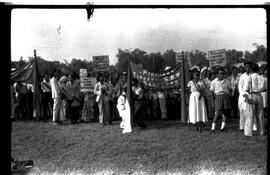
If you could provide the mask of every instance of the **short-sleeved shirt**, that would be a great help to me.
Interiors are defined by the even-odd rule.
[[[229,80],[228,79],[218,80],[218,78],[215,78],[211,83],[210,89],[212,92],[213,90],[215,94],[224,93],[230,94],[229,93],[230,88],[231,90],[231,84]]]
[[[190,87],[190,91],[193,92],[199,92],[199,91],[196,86],[194,82],[193,81],[189,81],[187,85],[187,87]],[[200,88],[204,88],[204,85],[202,81],[198,81],[197,84],[199,87]]]
[[[261,78],[261,76],[256,73],[254,73],[250,75],[248,81],[247,80],[244,84],[244,90],[247,92],[260,92],[266,89],[266,87],[265,80]]]
[[[134,93],[139,96],[138,99],[142,99],[143,97],[143,91],[141,87],[134,87],[132,88]]]

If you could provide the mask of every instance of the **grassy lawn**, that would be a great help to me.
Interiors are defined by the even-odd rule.
[[[207,124],[202,133],[198,133],[192,128],[180,123],[180,121],[147,121],[150,127],[143,131],[137,127],[131,135],[122,135],[118,121],[111,125],[103,126],[97,123],[84,123],[76,125],[67,124],[62,126],[55,126],[51,123],[19,121],[13,122],[12,138],[11,142],[12,148],[12,156],[19,160],[34,159],[35,166],[28,174],[118,174],[211,174],[241,174],[245,175],[252,174],[266,174],[267,144],[267,136],[263,136],[245,137],[242,132],[238,131],[238,120],[228,120],[226,132],[219,132],[215,135],[210,134],[210,123]]]

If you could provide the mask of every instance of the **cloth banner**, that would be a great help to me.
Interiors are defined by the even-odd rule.
[[[176,66],[171,68],[167,70],[165,70],[156,74],[150,72],[138,66],[138,65],[131,62],[130,61],[131,66],[132,74],[134,78],[136,78],[146,86],[150,88],[153,88],[158,90],[175,89],[175,88],[179,89],[180,87],[181,81],[180,83],[181,69],[181,63],[176,65]]]

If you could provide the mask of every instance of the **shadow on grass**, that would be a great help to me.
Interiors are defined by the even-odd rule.
[[[188,124],[184,123],[179,120],[147,120],[145,121],[150,129],[160,129],[177,128],[188,128],[191,130],[195,130],[195,128],[193,124]],[[228,119],[226,122],[226,130],[229,131],[237,131],[239,128],[239,119]],[[204,124],[204,127],[201,129],[207,131],[207,130],[211,131],[212,119]],[[220,119],[217,123],[216,129],[221,126],[221,121]]]
[[[30,171],[31,173],[32,168],[23,168],[25,169],[11,170],[11,175],[25,175],[29,173]]]

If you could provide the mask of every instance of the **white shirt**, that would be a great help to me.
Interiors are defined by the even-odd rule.
[[[229,89],[231,89],[231,84],[229,80],[228,79],[218,80],[218,78],[215,78],[211,83],[210,89],[212,92],[213,90],[215,94],[217,94],[223,92],[230,94],[229,93]]]
[[[239,95],[238,104],[240,111],[242,107],[242,109],[245,109],[246,107],[245,98],[242,96],[247,93],[246,92],[244,89],[244,85],[246,81],[247,83],[249,79],[249,76],[246,72],[242,74],[239,79],[238,86]]]
[[[52,79],[51,77],[50,83],[52,90],[52,98],[60,98],[60,90],[58,82],[56,78],[54,76]]]
[[[138,99],[142,99],[143,97],[143,92],[142,88],[138,86],[139,87],[132,87],[133,92],[137,95],[139,96]]]
[[[232,75],[231,74],[230,79],[232,90],[232,95],[234,95],[235,89],[236,87],[237,89],[239,81],[239,77],[237,74],[236,78]]]
[[[193,81],[189,81],[187,85],[187,87],[190,87],[190,91],[193,92],[199,92],[199,91]],[[200,89],[203,89],[204,87],[204,85],[202,81],[198,81],[197,84]]]
[[[94,94],[96,94],[97,95],[96,100],[96,102],[100,102],[99,101],[101,94],[101,89],[106,87],[104,85],[104,83],[102,86],[100,82],[99,82],[95,84],[94,90]]]
[[[249,92],[247,93],[252,92],[259,93],[266,89],[266,85],[264,80],[256,73],[252,73],[249,77],[247,81],[245,81],[244,86],[244,91]]]
[[[50,82],[46,82],[44,79],[42,83],[41,81],[41,88],[43,92],[51,92],[51,87]],[[47,86],[46,87],[46,85],[47,85]]]

